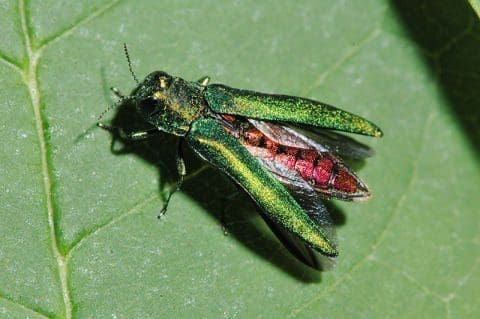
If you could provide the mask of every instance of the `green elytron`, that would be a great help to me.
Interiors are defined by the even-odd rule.
[[[344,200],[363,200],[371,196],[366,186],[343,162],[341,157],[364,158],[373,154],[369,148],[345,136],[333,133],[331,129],[378,137],[382,136],[382,131],[374,124],[358,116],[319,102],[298,97],[268,94],[236,89],[221,84],[209,84],[209,77],[204,77],[194,83],[161,71],[157,71],[148,75],[128,97],[123,97],[121,102],[127,100],[134,103],[150,129],[129,134],[128,138],[137,139],[145,138],[160,132],[165,132],[179,137],[179,151],[177,155],[177,166],[180,178],[177,185],[178,190],[187,171],[181,156],[181,142],[185,140],[198,155],[229,176],[245,190],[258,205],[265,220],[290,251],[306,264],[317,269],[325,268],[332,264],[338,254],[331,218],[322,202],[322,198],[338,198]],[[170,193],[162,211],[166,210],[171,194]],[[105,125],[99,124],[103,128],[110,128]]]

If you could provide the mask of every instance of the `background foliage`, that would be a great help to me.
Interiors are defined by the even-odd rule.
[[[479,1],[393,1],[379,0],[353,1],[131,1],[123,0],[53,1],[0,1],[0,98],[2,146],[0,150],[0,317],[5,318],[150,318],[168,317],[249,318],[346,318],[479,317],[480,273],[480,220],[478,216],[480,185],[479,154],[480,46]],[[229,181],[190,154],[188,164],[190,175],[183,191],[173,197],[167,217],[157,221],[163,191],[172,180],[173,139],[168,137],[136,144],[117,145],[116,154],[109,149],[111,138],[105,131],[90,129],[103,109],[113,102],[107,87],[115,86],[128,93],[135,85],[129,73],[121,43],[128,42],[135,72],[141,77],[158,68],[192,80],[208,73],[214,81],[242,88],[304,96],[325,101],[368,118],[384,128],[384,139],[358,138],[376,149],[376,156],[367,160],[360,173],[373,189],[374,198],[366,204],[329,202],[337,224],[341,254],[336,270],[320,274],[304,267],[288,254],[263,225],[247,195],[233,196],[237,190]],[[113,120],[117,123],[137,123],[130,110],[119,110]],[[229,236],[222,236],[220,211],[225,210]]]

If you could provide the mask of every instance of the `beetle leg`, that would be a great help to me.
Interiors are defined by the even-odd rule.
[[[177,143],[176,162],[177,172],[179,176],[179,178],[176,184],[174,190],[170,191],[158,216],[156,216],[160,219],[163,215],[165,215],[168,205],[173,194],[180,189],[186,175],[186,168],[184,160],[183,155],[182,145],[183,139],[179,139]]]
[[[120,138],[127,140],[140,140],[148,138],[157,134],[161,132],[156,128],[145,130],[135,132],[127,133],[121,128],[120,128],[99,122],[97,124],[98,128],[99,127],[110,132],[113,132],[114,130],[118,130],[118,134],[120,135]]]
[[[204,76],[197,80],[197,83],[199,83],[203,86],[207,86],[210,81],[210,77],[208,76]]]
[[[125,95],[124,95],[115,87],[111,87],[110,89],[116,96],[122,100],[126,98]]]
[[[222,198],[221,205],[222,203],[221,209],[220,222],[222,231],[225,236],[229,234],[228,228],[227,230],[226,213],[227,203],[230,203],[235,197],[239,196],[242,191],[241,187],[236,184],[234,185],[237,186],[237,190],[231,194],[229,195],[222,196],[221,200]]]
[[[120,136],[122,139],[133,140],[141,140],[154,136],[161,132],[156,128],[153,128],[148,130],[138,131],[136,132],[126,133],[123,129],[119,128],[119,132]]]

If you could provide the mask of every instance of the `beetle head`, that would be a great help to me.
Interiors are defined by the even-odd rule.
[[[156,71],[149,74],[137,87],[129,98],[135,102],[138,111],[147,122],[162,131],[179,136],[183,136],[187,134],[191,124],[199,115],[204,106],[202,94],[203,87],[199,83],[186,81],[178,77],[174,77],[162,71]]]

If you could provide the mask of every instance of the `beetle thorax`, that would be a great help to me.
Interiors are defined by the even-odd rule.
[[[203,97],[203,87],[199,84],[195,82],[189,82],[177,77],[173,77],[163,72],[157,71],[147,76],[144,81],[140,84],[135,94],[135,98],[137,102],[137,108],[144,117],[147,122],[162,131],[179,136],[185,136],[188,132],[193,121],[197,119],[201,115],[205,105]]]
[[[160,98],[163,98],[165,108],[162,115],[153,120],[152,124],[169,133],[183,136],[187,134],[193,121],[199,117],[204,107],[204,103],[202,95],[202,87],[192,82],[188,82],[180,78],[175,78],[169,87]]]

